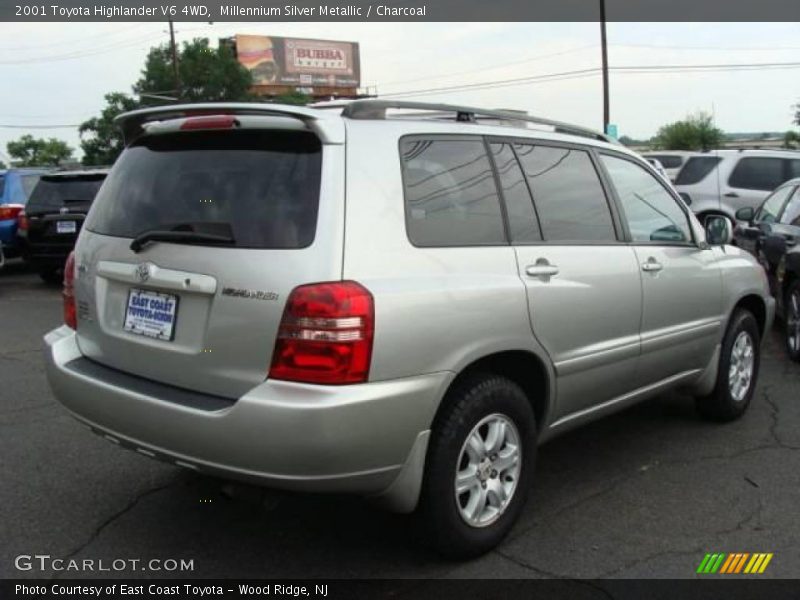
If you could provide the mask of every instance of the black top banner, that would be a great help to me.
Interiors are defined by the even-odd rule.
[[[0,0],[0,20],[25,22],[62,21],[163,21],[169,19],[180,21],[293,21],[297,22],[376,21],[403,21],[458,22],[481,21],[524,22],[588,22],[600,20],[601,3],[605,4],[606,20],[610,22],[669,22],[800,21],[800,0],[455,0],[386,0],[382,2],[371,0],[120,0]]]

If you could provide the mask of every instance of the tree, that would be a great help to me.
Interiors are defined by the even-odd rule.
[[[20,166],[57,166],[64,160],[72,158],[73,150],[67,143],[56,138],[42,139],[27,134],[16,140],[7,143],[7,153]]]
[[[678,121],[662,126],[651,141],[651,145],[656,149],[677,150],[707,150],[719,146],[723,139],[723,131],[713,125],[712,116],[706,113],[700,112],[693,115],[689,115],[684,120]]]
[[[794,124],[800,125],[800,103],[799,103],[794,106],[796,110],[794,118]]]
[[[139,79],[132,87],[133,94],[139,99],[120,92],[109,93],[105,96],[106,104],[100,115],[81,124],[80,131],[84,164],[112,164],[124,148],[121,134],[112,120],[120,114],[143,106],[168,103],[147,95],[174,97],[186,102],[245,101],[253,99],[250,90],[252,79],[250,72],[237,61],[231,48],[222,45],[215,49],[210,47],[208,39],[198,39],[184,43],[178,53],[179,73],[181,85],[180,94],[176,89],[170,48],[167,43],[150,49]]]
[[[793,131],[787,131],[784,136],[783,144],[783,148],[796,149],[800,148],[800,133]]]
[[[252,79],[250,72],[238,62],[231,48],[223,44],[214,49],[209,46],[209,39],[197,38],[190,42],[184,42],[179,52],[178,64],[179,68],[180,90],[175,90],[175,84],[170,47],[168,43],[150,49],[140,79],[132,86],[136,95],[148,93],[178,97],[180,101],[192,102],[247,101],[253,98],[250,90]]]
[[[306,105],[314,101],[313,96],[296,91],[293,92],[284,94],[275,97],[271,102],[291,105]]]
[[[114,123],[114,118],[124,112],[132,110],[139,106],[135,99],[120,92],[105,94],[106,104],[99,117],[94,117],[81,124],[79,128],[84,165],[105,165],[112,164],[123,150],[124,145],[121,133]]]

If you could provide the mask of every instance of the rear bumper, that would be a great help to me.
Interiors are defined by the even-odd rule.
[[[78,419],[109,440],[134,449],[143,454],[211,474],[284,489],[325,492],[342,492],[370,495],[390,492],[396,499],[417,493],[421,476],[419,441],[427,442],[427,433],[440,398],[451,378],[451,373],[440,373],[405,379],[348,386],[319,386],[267,380],[236,400],[192,404],[192,393],[109,369],[94,362],[91,369],[75,368],[88,360],[82,357],[74,331],[63,326],[44,336],[48,380],[58,400]],[[404,489],[397,490],[400,480]],[[132,385],[135,379],[143,385]]]

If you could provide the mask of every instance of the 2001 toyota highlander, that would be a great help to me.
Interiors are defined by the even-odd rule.
[[[749,254],[728,244],[733,226],[724,216],[710,218],[704,230],[672,189],[643,160],[598,133],[522,114],[439,105],[368,100],[317,108],[248,104],[190,105],[141,110],[119,117],[127,146],[101,188],[65,269],[64,325],[45,336],[49,380],[59,400],[94,431],[140,453],[203,472],[294,490],[345,492],[376,497],[395,511],[420,511],[439,550],[453,556],[475,555],[496,545],[511,528],[532,485],[537,444],[565,430],[680,385],[695,394],[700,414],[719,421],[737,418],[748,408],[757,382],[760,341],[773,322],[774,306],[763,270]]]

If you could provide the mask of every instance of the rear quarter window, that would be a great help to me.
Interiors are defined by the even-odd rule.
[[[679,168],[683,164],[683,160],[681,156],[667,155],[647,155],[647,158],[652,158],[657,160],[661,163],[664,168],[671,169]]]
[[[700,182],[709,175],[721,160],[721,158],[713,156],[704,156],[700,157],[690,157],[679,172],[675,180],[675,185],[692,185]]]
[[[249,130],[226,131],[184,132],[149,136],[124,151],[97,196],[87,219],[87,228],[95,233],[130,238],[151,230],[201,231],[207,228],[228,228],[235,241],[234,248],[286,249],[303,248],[312,244],[316,232],[320,187],[322,147],[317,137],[309,133]]]
[[[506,240],[499,197],[493,171],[483,142],[480,138],[446,139],[416,138],[404,138],[400,144],[408,237],[414,245],[422,247],[473,246],[506,244]]]

